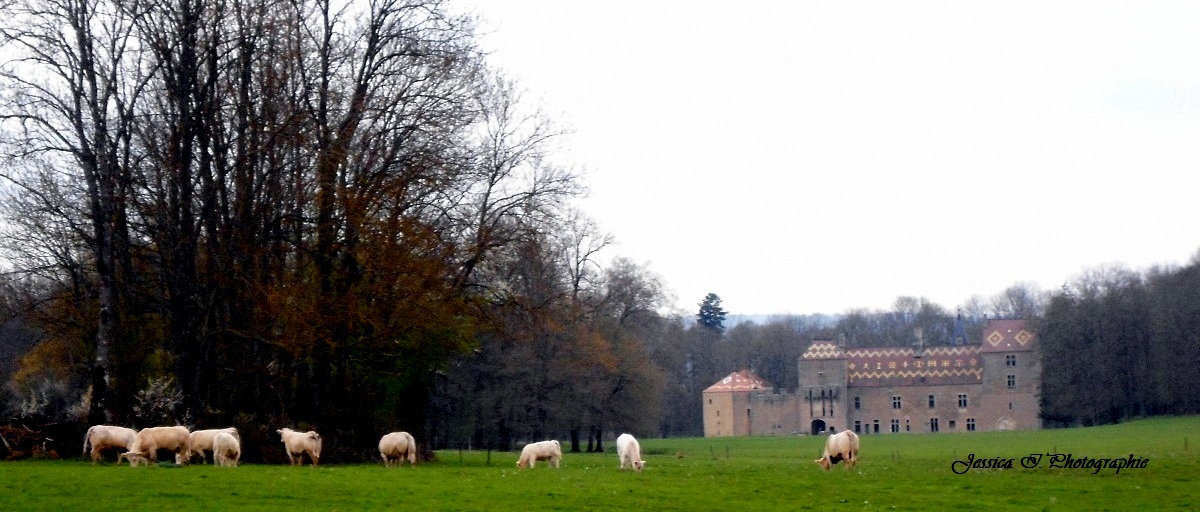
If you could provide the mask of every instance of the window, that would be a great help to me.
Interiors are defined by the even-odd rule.
[[[930,421],[930,431],[933,432],[938,432],[939,430],[939,423],[938,418],[931,418]]]
[[[858,411],[861,407],[861,401],[860,397],[856,396],[854,398],[854,409]]]
[[[1006,366],[1011,367],[1016,367],[1017,365],[1016,355],[1006,355],[1005,362]]]
[[[958,408],[968,408],[968,399],[967,394],[958,394]]]
[[[880,427],[879,420],[873,420],[873,433],[877,433],[876,434],[880,432]]]
[[[966,427],[967,431],[974,431],[976,430],[976,426],[974,418],[967,418],[966,423]]]
[[[930,394],[932,395],[928,395],[928,402],[929,408],[934,408],[935,406],[935,395]]]
[[[1008,374],[1007,377],[1007,388],[1012,389],[1016,387],[1016,375],[1014,374]]]
[[[905,421],[905,431],[907,432],[911,432],[911,429],[910,420],[906,418]]]
[[[857,420],[856,420],[854,422],[854,431],[857,433],[862,433],[861,426],[862,428],[861,421]]]
[[[949,420],[948,424],[948,428],[951,430],[955,430],[956,428],[956,421],[954,420]]]
[[[708,401],[708,402],[711,406],[712,403],[712,401],[711,397]]]
[[[901,409],[902,405],[901,404],[901,397],[899,396],[892,396],[892,405],[893,409]]]

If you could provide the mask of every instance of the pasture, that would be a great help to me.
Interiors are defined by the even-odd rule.
[[[429,510],[934,510],[1192,510],[1200,508],[1200,416],[1143,420],[1103,427],[1022,432],[862,435],[860,464],[851,472],[839,465],[825,473],[813,462],[820,454],[824,437],[641,439],[647,469],[644,473],[618,472],[614,444],[606,444],[607,454],[565,454],[559,471],[540,463],[535,469],[516,470],[517,452],[485,452],[440,451],[436,462],[385,470],[382,463],[320,467],[250,464],[231,469],[208,466],[132,468],[79,460],[0,462],[0,510],[361,510],[384,509]],[[1023,468],[1022,457],[1047,453],[1071,454],[1073,458],[1145,459],[1145,468],[1055,468],[1044,454],[1038,467]],[[1011,459],[1012,469],[970,469],[958,475],[951,465],[973,454],[976,459]]]

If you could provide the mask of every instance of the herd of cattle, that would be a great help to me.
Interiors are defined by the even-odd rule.
[[[126,459],[133,468],[141,464],[149,465],[156,461],[159,449],[174,452],[176,464],[187,464],[194,456],[207,464],[207,453],[211,453],[215,466],[236,467],[241,455],[240,437],[235,427],[190,431],[183,426],[145,428],[139,431],[119,426],[97,425],[89,428],[84,439],[83,452],[91,455],[93,465],[100,460],[102,450],[118,450],[117,464]],[[322,445],[320,434],[314,431],[302,432],[283,427],[276,431],[280,436],[291,465],[301,465],[306,454],[314,468],[318,464]],[[826,471],[833,464],[844,461],[847,469],[853,468],[857,461],[860,440],[854,432],[848,430],[828,436],[821,459],[815,461]],[[385,468],[406,461],[415,466],[417,445],[413,436],[407,432],[391,432],[381,437],[378,447]],[[546,461],[555,468],[559,467],[562,456],[561,445],[556,439],[525,444],[517,463],[517,468],[533,468],[537,461]],[[631,434],[623,433],[616,440],[620,471],[628,466],[639,473],[645,467],[639,442]]]

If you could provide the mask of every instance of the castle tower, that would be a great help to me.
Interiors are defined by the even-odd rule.
[[[772,387],[765,380],[748,370],[742,370],[731,374],[702,392],[703,406],[704,430],[705,437],[745,436],[755,434],[754,417],[752,402],[754,393]]]
[[[840,431],[848,428],[845,396],[847,385],[847,367],[843,349],[828,341],[816,341],[808,348],[799,360],[799,387],[796,393],[800,408],[800,427],[810,434],[818,434],[829,431]]]
[[[988,430],[1041,429],[1039,394],[1041,369],[1036,335],[1029,329],[1025,320],[1017,319],[989,320],[985,327],[980,351],[984,367],[982,396],[983,404],[982,411],[986,411],[987,417],[980,418]]]

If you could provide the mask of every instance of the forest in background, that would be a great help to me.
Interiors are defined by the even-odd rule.
[[[281,459],[276,427],[320,430],[330,461],[367,459],[382,432],[409,429],[424,446],[508,450],[526,441],[556,436],[571,450],[596,450],[620,431],[663,436],[701,435],[700,391],[734,370],[751,369],[785,391],[797,383],[797,357],[816,338],[857,347],[901,345],[949,343],[957,325],[975,342],[986,317],[1026,317],[1036,321],[1048,363],[1043,399],[1047,420],[1063,425],[1101,423],[1144,414],[1196,412],[1197,283],[1197,268],[1099,272],[1051,294],[1019,284],[988,300],[975,299],[951,312],[922,298],[900,297],[891,311],[850,311],[831,321],[800,316],[725,326],[719,295],[699,298],[697,316],[665,313],[667,286],[644,264],[606,254],[614,238],[572,205],[587,186],[559,152],[565,134],[477,49],[473,21],[432,0],[388,0],[366,4],[303,0],[81,2],[7,1],[0,40],[8,60],[0,64],[0,251],[7,266],[0,275],[0,393],[8,425],[50,425],[78,440],[88,424],[237,426],[252,448],[247,461]]]

